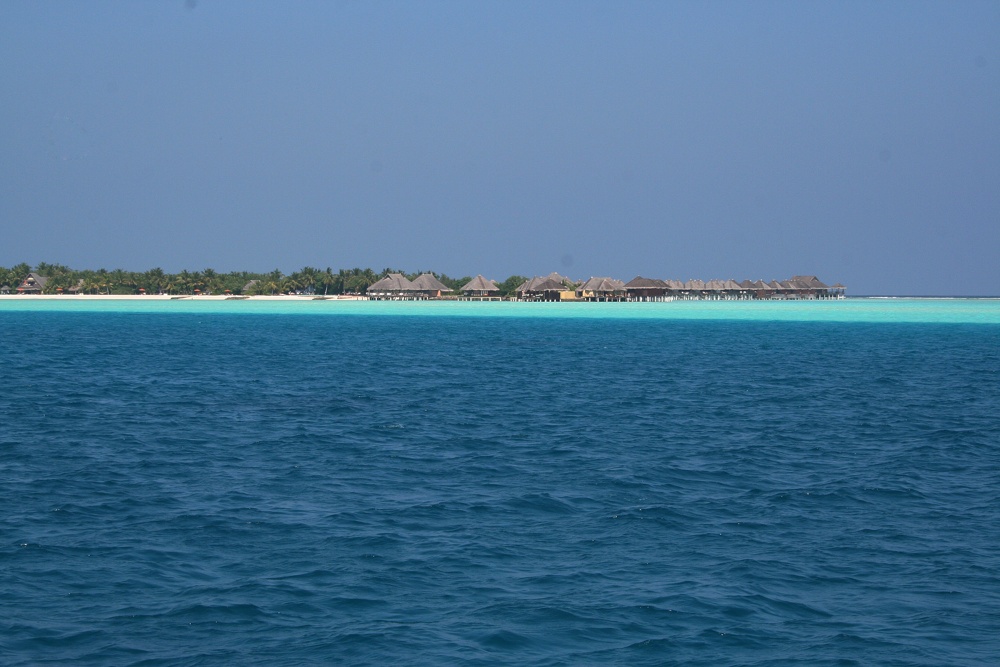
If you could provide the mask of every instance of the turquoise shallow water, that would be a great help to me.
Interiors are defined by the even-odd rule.
[[[452,664],[983,665],[1000,653],[1000,337],[995,301],[911,301],[772,304],[493,304],[177,302],[24,302],[0,302],[0,573],[0,663],[7,665]]]
[[[545,303],[429,301],[415,302],[324,300],[279,301],[257,300],[164,300],[38,299],[20,297],[0,300],[0,311],[128,312],[163,313],[221,313],[296,315],[379,315],[433,317],[576,318],[629,319],[783,321],[973,323],[1000,324],[1000,299],[918,299],[896,298],[852,299],[829,301],[683,301],[660,303]]]

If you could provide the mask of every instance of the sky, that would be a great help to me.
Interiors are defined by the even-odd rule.
[[[780,279],[804,273],[847,285],[849,294],[1000,295],[1000,2],[779,2],[345,1],[164,0],[147,2],[0,0],[0,266],[46,262],[84,269],[257,271],[365,267],[504,278],[558,272],[573,278]]]

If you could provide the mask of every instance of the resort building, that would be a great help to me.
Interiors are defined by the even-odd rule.
[[[452,289],[442,283],[431,273],[425,273],[411,281],[401,274],[391,273],[368,287],[366,291],[369,298],[375,300],[421,300],[441,297],[446,293],[450,293]]]
[[[445,293],[449,293],[453,290],[442,283],[431,273],[426,273],[419,276],[411,282],[412,290],[414,295],[421,296],[425,298],[439,298]]]
[[[815,276],[793,276],[789,282],[796,293],[797,298],[813,299],[822,298],[828,298],[836,293],[836,288],[832,288],[826,285]]]
[[[29,273],[22,283],[17,289],[17,292],[21,294],[41,294],[43,291],[45,286],[48,281],[48,277],[33,273]]]
[[[500,290],[495,281],[485,279],[482,275],[478,275],[464,285],[460,290],[465,297],[476,299],[499,299]]]
[[[625,299],[626,295],[626,291],[625,284],[619,280],[607,277],[592,277],[576,289],[576,295],[577,299],[589,301],[621,301]]]
[[[624,285],[626,292],[627,299],[631,301],[664,301],[673,299],[667,282],[659,279],[653,279],[637,276]]]
[[[395,273],[391,273],[368,287],[366,292],[370,299],[381,300],[391,300],[412,299],[416,298],[415,294],[419,291],[410,280],[401,274]]]
[[[555,301],[575,299],[575,289],[571,288],[576,284],[569,279],[554,272],[544,277],[536,276],[525,282],[517,288],[516,293],[519,300],[530,301]]]

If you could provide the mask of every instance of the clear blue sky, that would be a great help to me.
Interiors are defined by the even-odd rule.
[[[313,266],[430,269],[456,276],[562,273],[571,276],[783,279],[802,272],[845,283],[853,294],[1000,294],[1000,2],[407,2],[89,1],[0,1],[0,264],[58,262],[77,268],[268,270]]]

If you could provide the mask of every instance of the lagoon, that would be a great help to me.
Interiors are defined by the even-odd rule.
[[[642,303],[558,303],[430,301],[315,300],[307,297],[255,298],[238,300],[198,297],[171,300],[157,297],[121,299],[86,296],[60,298],[13,296],[0,299],[0,312],[89,312],[286,315],[444,317],[611,319],[620,320],[725,320],[748,321],[825,322],[1000,324],[1000,299],[940,298],[857,298],[815,301],[685,301]]]

